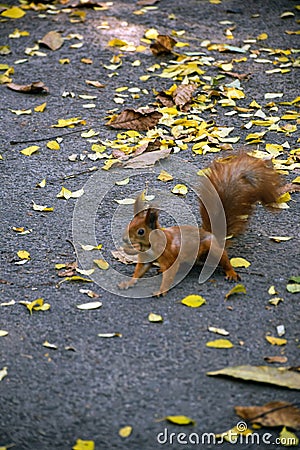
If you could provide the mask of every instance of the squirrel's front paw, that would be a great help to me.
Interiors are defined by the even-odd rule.
[[[130,279],[132,280],[120,282],[118,285],[118,288],[122,290],[125,290],[131,287],[135,284],[137,280],[135,279]]]
[[[241,279],[240,275],[236,273],[233,269],[229,269],[231,270],[226,271],[226,275],[225,279],[229,281],[236,281],[236,282],[240,280],[241,280]]]
[[[163,291],[159,290],[154,292],[153,293],[152,295],[156,297],[165,296],[167,293],[167,291],[161,292]]]

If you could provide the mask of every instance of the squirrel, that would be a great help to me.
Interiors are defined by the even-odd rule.
[[[138,254],[138,260],[131,280],[119,284],[119,289],[126,289],[134,285],[150,268],[154,262],[158,263],[163,276],[159,291],[153,294],[159,296],[167,293],[182,263],[192,263],[196,260],[200,260],[210,252],[223,269],[227,280],[238,281],[240,277],[231,265],[226,249],[227,243],[224,238],[236,236],[244,232],[257,203],[262,203],[266,208],[271,208],[279,197],[285,193],[300,190],[300,186],[291,183],[284,185],[280,175],[273,167],[272,162],[256,158],[245,153],[241,153],[227,158],[214,160],[210,167],[204,170],[199,190],[200,204],[200,213],[202,221],[201,228],[188,225],[176,226],[161,228],[158,220],[159,210],[151,206],[145,207],[143,194],[137,197],[134,206],[134,217],[128,226],[123,237],[125,254]],[[213,233],[213,225],[219,223],[224,217],[224,213],[226,218],[225,236],[221,237]]]

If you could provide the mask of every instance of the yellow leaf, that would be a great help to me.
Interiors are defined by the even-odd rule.
[[[103,270],[107,270],[109,267],[109,263],[108,263],[103,259],[97,259],[93,261],[99,268]]]
[[[124,426],[126,427],[122,427],[119,431],[119,436],[123,438],[126,438],[130,436],[132,432],[132,427],[130,426]]]
[[[37,150],[41,147],[35,145],[34,146],[30,146],[20,151],[20,153],[21,153],[26,156],[30,156],[34,153],[38,151]]]
[[[279,435],[280,443],[283,446],[293,446],[297,447],[299,444],[299,438],[292,432],[286,429],[288,428],[285,427],[284,426]]]
[[[14,6],[6,10],[1,13],[1,16],[9,18],[14,19],[22,18],[26,13],[20,8],[16,6]]]
[[[271,336],[265,336],[266,340],[272,345],[274,345],[281,346],[286,344],[287,342],[287,340],[282,338],[279,338]]]
[[[98,132],[97,132],[92,129],[90,129],[90,130],[86,132],[82,132],[81,135],[81,137],[86,138],[90,138],[98,135],[100,133]]]
[[[236,268],[239,267],[244,267],[246,268],[250,266],[251,264],[250,262],[243,258],[239,257],[235,258],[231,258],[230,261],[231,265]]]
[[[42,297],[31,302],[24,301],[20,301],[19,303],[25,305],[29,311],[32,316],[32,310],[40,311],[38,310],[45,311],[50,309],[50,304],[46,303],[44,303],[44,299]]]
[[[300,182],[300,176],[297,176],[293,181],[292,179],[292,183],[296,183],[299,184]]]
[[[148,320],[151,322],[163,322],[163,317],[160,315],[152,313],[151,312],[148,316]]]
[[[173,180],[173,176],[164,170],[162,170],[158,176],[157,179],[164,182],[171,181]]]
[[[80,244],[83,250],[88,251],[96,250],[100,250],[102,248],[102,244],[100,244],[96,246],[91,245],[87,244]]]
[[[172,423],[179,425],[195,425],[196,423],[194,420],[186,416],[182,415],[178,415],[174,416],[166,416],[164,419]]]
[[[188,191],[188,190],[187,186],[186,186],[182,184],[177,184],[172,190],[171,192],[175,194],[184,195],[186,195]]]
[[[46,145],[48,146],[46,147],[52,150],[59,150],[60,148],[60,146],[58,142],[54,140],[51,141],[49,141]]]
[[[59,63],[63,65],[64,64],[69,64],[70,63],[70,59],[68,58],[61,58],[63,59],[59,59]]]
[[[30,253],[25,250],[21,250],[17,252],[18,257],[21,259],[30,259]]]
[[[31,34],[27,31],[20,31],[20,30],[16,28],[13,33],[9,34],[9,38],[13,38],[14,39],[19,38],[23,36],[28,36]]]
[[[25,110],[17,110],[9,109],[11,112],[19,116],[20,115],[28,115],[32,114],[32,110],[31,109]]]
[[[277,293],[276,288],[275,290],[275,286],[270,286],[270,288],[268,290],[268,294],[271,295],[276,295]]]
[[[44,179],[40,182],[36,184],[38,185],[35,186],[42,188],[44,188],[46,185],[46,179]]]
[[[242,293],[246,293],[246,289],[244,285],[240,284],[238,284],[230,290],[225,296],[226,300],[227,299],[232,295]]]
[[[76,443],[72,448],[72,450],[94,450],[95,448],[95,446],[94,441],[89,441],[85,440],[77,439]]]
[[[55,269],[58,270],[59,270],[66,267],[66,264],[60,263],[56,264],[55,265]]]
[[[231,348],[234,346],[230,340],[224,339],[218,339],[216,340],[207,342],[206,345],[207,347],[220,348]]]
[[[124,179],[119,181],[116,181],[115,184],[121,186],[126,185],[130,182],[130,178],[128,177]]]
[[[260,109],[261,108],[261,104],[260,106],[254,99],[250,104],[250,105],[248,106],[253,107]]]
[[[151,28],[147,30],[146,31],[144,35],[146,39],[154,40],[158,37],[159,33],[156,29],[152,28]]]
[[[264,40],[268,39],[268,34],[266,33],[261,33],[258,37],[257,35],[257,40]]]
[[[196,308],[201,306],[206,303],[206,301],[202,296],[198,295],[190,295],[181,300],[181,303],[189,307]]]
[[[64,187],[62,187],[60,192],[57,194],[57,198],[63,198],[69,200],[67,199],[71,198],[72,192]]]
[[[34,110],[36,112],[43,112],[45,110],[47,103],[46,102],[42,103],[42,104],[35,107]]]
[[[93,144],[91,148],[91,150],[96,152],[98,153],[102,153],[106,150],[106,146],[98,144]]]
[[[8,332],[4,330],[0,330],[0,337],[3,337],[8,335]]]
[[[108,46],[117,47],[122,47],[127,45],[129,44],[125,41],[121,40],[117,38],[115,38],[113,39],[108,42]]]
[[[64,119],[58,119],[58,120],[57,124],[50,126],[52,127],[56,127],[60,128],[63,127],[67,127],[75,125],[80,123],[84,124],[86,122],[82,120],[81,117],[74,117],[76,118]]]
[[[45,205],[40,205],[36,204],[33,200],[33,210],[43,212],[50,212],[54,211],[54,208],[53,207],[43,206]]]

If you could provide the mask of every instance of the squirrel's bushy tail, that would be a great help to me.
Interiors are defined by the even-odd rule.
[[[237,235],[243,232],[247,225],[248,219],[252,213],[257,202],[261,202],[265,207],[274,203],[279,196],[282,183],[281,177],[275,170],[270,161],[266,161],[250,156],[245,153],[241,153],[228,159],[218,160],[214,161],[210,167],[206,172],[206,176],[210,183],[205,183],[205,190],[209,189],[209,184],[212,183],[223,205],[223,211],[221,211],[221,205],[215,206],[206,202],[206,207],[200,200],[200,211],[202,219],[202,227],[207,231],[211,232],[211,222],[221,220],[225,213],[227,225],[227,236]],[[200,197],[205,194],[200,188]]]

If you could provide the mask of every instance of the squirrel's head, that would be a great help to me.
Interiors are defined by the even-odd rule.
[[[158,209],[150,206],[146,206],[144,200],[144,193],[143,193],[137,197],[134,206],[134,217],[128,226],[126,231],[123,236],[124,246],[124,251],[129,254],[135,254],[139,252],[143,252],[148,250],[151,246],[150,241],[150,233],[155,229],[159,228],[158,217],[159,213]]]

